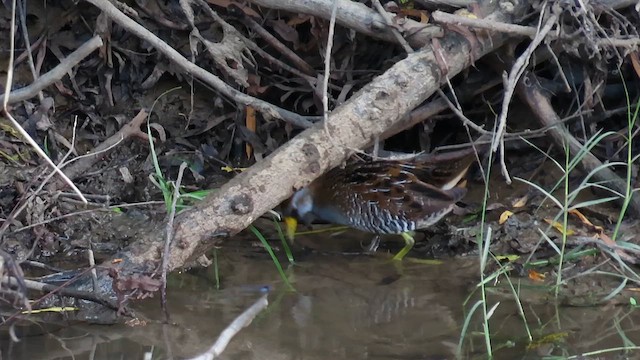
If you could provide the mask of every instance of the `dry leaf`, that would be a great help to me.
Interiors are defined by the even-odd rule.
[[[528,271],[528,275],[529,279],[530,279],[537,282],[542,282],[544,281],[546,276],[542,273],[536,271],[532,269],[531,269]]]
[[[499,255],[495,256],[496,260],[500,261],[504,261],[505,260],[509,262],[513,262],[519,259],[520,257],[520,255],[512,254],[508,255]]]
[[[512,205],[515,208],[519,208],[523,207],[527,204],[529,197],[528,195],[525,195],[515,200]]]
[[[506,210],[500,215],[499,222],[500,225],[504,224],[513,214],[513,212]]]
[[[604,230],[601,226],[597,226],[591,223],[586,217],[586,216],[579,211],[575,209],[574,210],[570,210],[569,213],[575,216],[587,227],[591,230],[596,232],[598,234],[602,234]]]
[[[553,227],[559,232],[568,236],[574,235],[575,233],[573,230],[569,229],[565,232],[564,226],[560,223],[551,219],[545,218],[544,221],[551,225]]]
[[[256,129],[256,112],[254,108],[250,106],[246,106],[246,113],[245,122],[247,129],[255,133]],[[251,144],[247,143],[245,145],[245,150],[247,157],[247,159],[250,159],[252,154],[252,148]]]

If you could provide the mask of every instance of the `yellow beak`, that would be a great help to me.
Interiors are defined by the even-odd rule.
[[[298,222],[296,218],[287,216],[284,219],[286,226],[286,235],[288,240],[292,243],[294,239],[297,228],[297,226]]]

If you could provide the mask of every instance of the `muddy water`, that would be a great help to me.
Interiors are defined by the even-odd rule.
[[[273,265],[261,249],[241,246],[218,251],[220,290],[213,268],[198,272],[172,275],[169,293],[171,325],[163,325],[157,299],[153,299],[137,304],[138,311],[148,320],[146,326],[90,326],[83,324],[66,325],[61,319],[51,325],[20,326],[17,330],[22,342],[10,344],[3,332],[1,359],[144,359],[145,353],[155,359],[182,358],[197,354],[210,346],[225,327],[269,288],[269,307],[234,338],[221,359],[450,359],[455,357],[466,313],[480,296],[477,292],[465,303],[476,287],[478,270],[476,258],[449,259],[438,265],[406,261],[399,265],[390,262],[388,257],[314,252],[299,256],[297,264],[286,269],[297,291],[290,291],[281,281]],[[523,304],[535,346],[530,346],[524,324],[513,301],[505,297],[490,295],[489,304],[501,303],[491,318],[492,342],[497,359],[539,358],[545,355],[566,356],[624,345],[622,340],[640,344],[640,313],[628,307],[557,307],[549,303]],[[471,320],[463,346],[462,358],[486,359],[484,339],[480,334],[482,317],[475,316]],[[539,286],[526,279],[514,279],[516,286],[536,292]],[[613,358],[610,352],[601,358]]]

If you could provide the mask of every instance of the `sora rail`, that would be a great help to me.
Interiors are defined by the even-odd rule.
[[[457,201],[461,200],[467,191],[462,180],[477,157],[475,150],[470,148],[456,152],[434,155],[420,156],[408,161],[383,160],[351,163],[342,168],[334,168],[294,194],[287,205],[284,212],[288,236],[292,240],[299,220],[309,225],[315,219],[350,227],[375,234],[401,234],[405,242],[404,248],[392,258],[401,261],[414,245],[412,231],[426,228],[436,223],[451,211]]]

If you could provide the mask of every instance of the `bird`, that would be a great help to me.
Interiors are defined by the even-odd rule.
[[[463,180],[470,167],[478,157],[474,147],[461,150],[434,155],[421,155],[409,160],[390,160],[386,159],[349,163],[343,167],[336,167],[321,176],[305,187],[296,191],[286,204],[283,212],[286,228],[287,237],[293,241],[299,220],[309,226],[314,219],[345,226],[378,235],[385,234],[400,234],[406,244],[392,259],[401,261],[414,245],[413,231],[427,228],[436,223],[453,210],[455,204],[463,198],[467,191]]]

